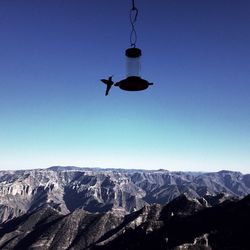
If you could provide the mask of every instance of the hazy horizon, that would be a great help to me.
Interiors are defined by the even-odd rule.
[[[176,172],[205,173],[214,173],[222,171],[239,172],[243,174],[250,174],[250,171],[246,172],[244,172],[236,170],[230,169],[232,170],[226,169],[219,169],[212,171],[201,171],[197,170],[181,169],[177,169],[157,168],[143,168],[133,167],[129,168],[123,167],[108,167],[98,166],[100,167],[92,166],[86,166],[66,165],[50,165],[52,166],[41,167],[37,166],[37,167],[16,168],[12,168],[0,169],[0,171],[19,171],[19,170],[23,171],[28,170],[26,171],[33,170],[46,170],[52,168],[57,168],[55,167],[64,168],[88,169],[111,170],[133,170],[144,171],[142,170],[149,171],[163,171]]]

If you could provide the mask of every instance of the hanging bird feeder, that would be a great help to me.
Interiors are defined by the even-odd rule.
[[[115,86],[119,86],[122,90],[133,91],[139,91],[147,89],[149,85],[153,85],[153,83],[150,83],[146,80],[141,78],[140,75],[141,66],[140,62],[140,58],[142,54],[141,49],[137,48],[136,49],[137,35],[135,28],[135,23],[137,19],[138,14],[138,10],[135,6],[134,0],[132,0],[132,8],[130,12],[130,21],[132,28],[130,36],[130,40],[131,48],[126,49],[125,53],[127,62],[127,78],[124,79],[116,83]]]
[[[147,89],[149,85],[153,85],[140,77],[140,62],[141,50],[138,48],[128,48],[125,53],[127,58],[127,78],[115,84],[115,86],[119,86],[122,90],[133,91],[138,91]]]
[[[142,50],[136,47],[137,38],[137,34],[135,29],[135,25],[138,15],[138,10],[135,6],[134,0],[132,0],[132,7],[130,11],[130,21],[132,29],[131,31],[130,38],[130,43],[131,47],[125,50],[126,59],[127,67],[126,78],[120,81],[115,83],[114,86],[116,86],[123,90],[130,91],[139,91],[147,89],[150,85],[154,85],[153,84],[142,78],[141,79],[140,72],[141,69],[140,58],[142,54]],[[110,77],[109,80],[105,79],[100,80],[103,82],[108,85],[107,86],[106,95],[113,84],[112,77]]]

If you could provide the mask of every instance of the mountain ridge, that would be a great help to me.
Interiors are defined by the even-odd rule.
[[[196,198],[201,198],[207,195],[215,195],[219,193],[225,193],[230,196],[241,197],[250,193],[250,174],[245,175],[239,172],[228,171],[210,172],[212,173],[170,171],[161,169],[157,170],[115,169],[106,169],[67,167],[56,166],[45,169],[40,169],[9,171],[0,171],[0,222],[6,221],[17,216],[36,209],[44,204],[49,204],[65,215],[79,208],[92,212],[105,212],[116,209],[121,211],[125,214],[130,213],[141,208],[145,205],[155,203],[164,204],[169,202],[181,194],[186,193],[191,197]]]

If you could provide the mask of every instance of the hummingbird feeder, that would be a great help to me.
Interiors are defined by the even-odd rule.
[[[122,90],[133,91],[138,91],[147,89],[149,85],[153,85],[146,80],[141,78],[140,75],[140,62],[141,50],[138,48],[128,48],[125,52],[125,54],[127,58],[127,78],[126,78],[115,84],[115,86],[119,86]]]
[[[138,10],[135,6],[134,0],[132,0],[132,8],[130,11],[130,21],[132,28],[130,36],[130,41],[131,47],[125,50],[126,60],[127,67],[126,78],[114,84],[114,86],[116,86],[120,87],[120,89],[128,91],[139,91],[144,90],[148,88],[148,86],[153,85],[153,83],[150,83],[146,80],[142,78],[141,79],[140,72],[141,69],[140,58],[142,54],[142,50],[136,47],[137,38],[137,34],[135,28],[135,23],[137,19],[138,14]]]

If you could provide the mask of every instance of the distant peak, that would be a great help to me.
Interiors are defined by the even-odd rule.
[[[75,170],[82,170],[82,168],[74,166],[52,166],[46,169],[48,169],[49,170],[56,171],[60,171]]]

